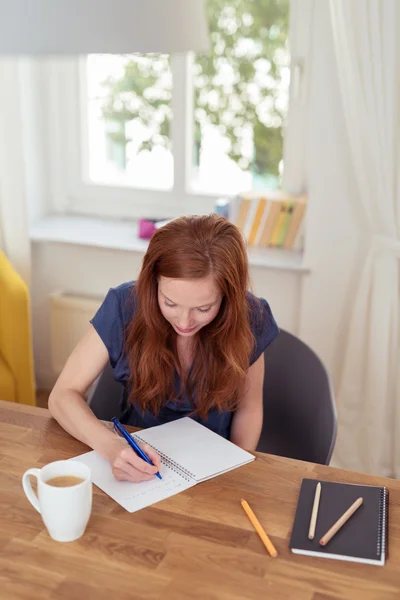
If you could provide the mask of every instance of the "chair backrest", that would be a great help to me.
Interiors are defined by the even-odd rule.
[[[306,344],[288,332],[281,330],[280,335],[264,352],[265,370],[263,391],[264,419],[261,437],[257,449],[262,452],[323,464],[329,464],[336,439],[337,417],[333,392],[329,376],[320,359]]]
[[[115,416],[120,417],[120,403],[122,399],[124,390],[123,386],[114,379],[113,370],[109,362],[108,362],[102,373],[94,384],[92,389],[88,396],[87,401],[91,409],[98,418],[102,420],[109,421]]]

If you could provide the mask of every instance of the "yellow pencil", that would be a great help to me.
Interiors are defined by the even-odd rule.
[[[272,557],[277,557],[277,552],[271,541],[262,527],[249,505],[246,501],[242,499],[241,504],[248,517],[255,529],[265,546],[267,550]]]

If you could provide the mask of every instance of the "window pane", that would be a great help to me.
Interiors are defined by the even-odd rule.
[[[172,78],[169,56],[163,55],[88,55],[86,63],[86,80],[85,84],[87,107],[87,175],[92,182],[108,184],[157,189],[170,189],[173,184],[173,163],[170,134]]]
[[[207,9],[212,48],[210,55],[196,55],[193,72],[194,92],[194,145],[191,187],[197,191],[201,191],[232,194],[249,189],[275,189],[279,187],[283,168],[283,126],[288,104],[289,72],[288,30],[289,20],[289,0],[207,0]]]

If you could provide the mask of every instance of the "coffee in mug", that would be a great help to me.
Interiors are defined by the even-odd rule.
[[[28,499],[41,516],[50,536],[56,541],[65,542],[74,541],[82,536],[89,520],[92,504],[92,490],[91,473],[89,467],[77,460],[64,460],[48,464],[41,469],[33,468],[25,472],[22,478],[23,488]],[[37,480],[37,496],[34,492],[31,485],[30,476],[35,476]]]
[[[81,478],[74,476],[58,476],[50,479],[46,480],[46,484],[56,487],[69,487],[80,484],[85,480]]]

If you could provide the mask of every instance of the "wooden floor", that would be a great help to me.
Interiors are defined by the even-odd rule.
[[[45,390],[37,390],[36,397],[36,402],[37,406],[43,408],[47,408],[48,406],[48,399],[50,392],[51,391]]]

